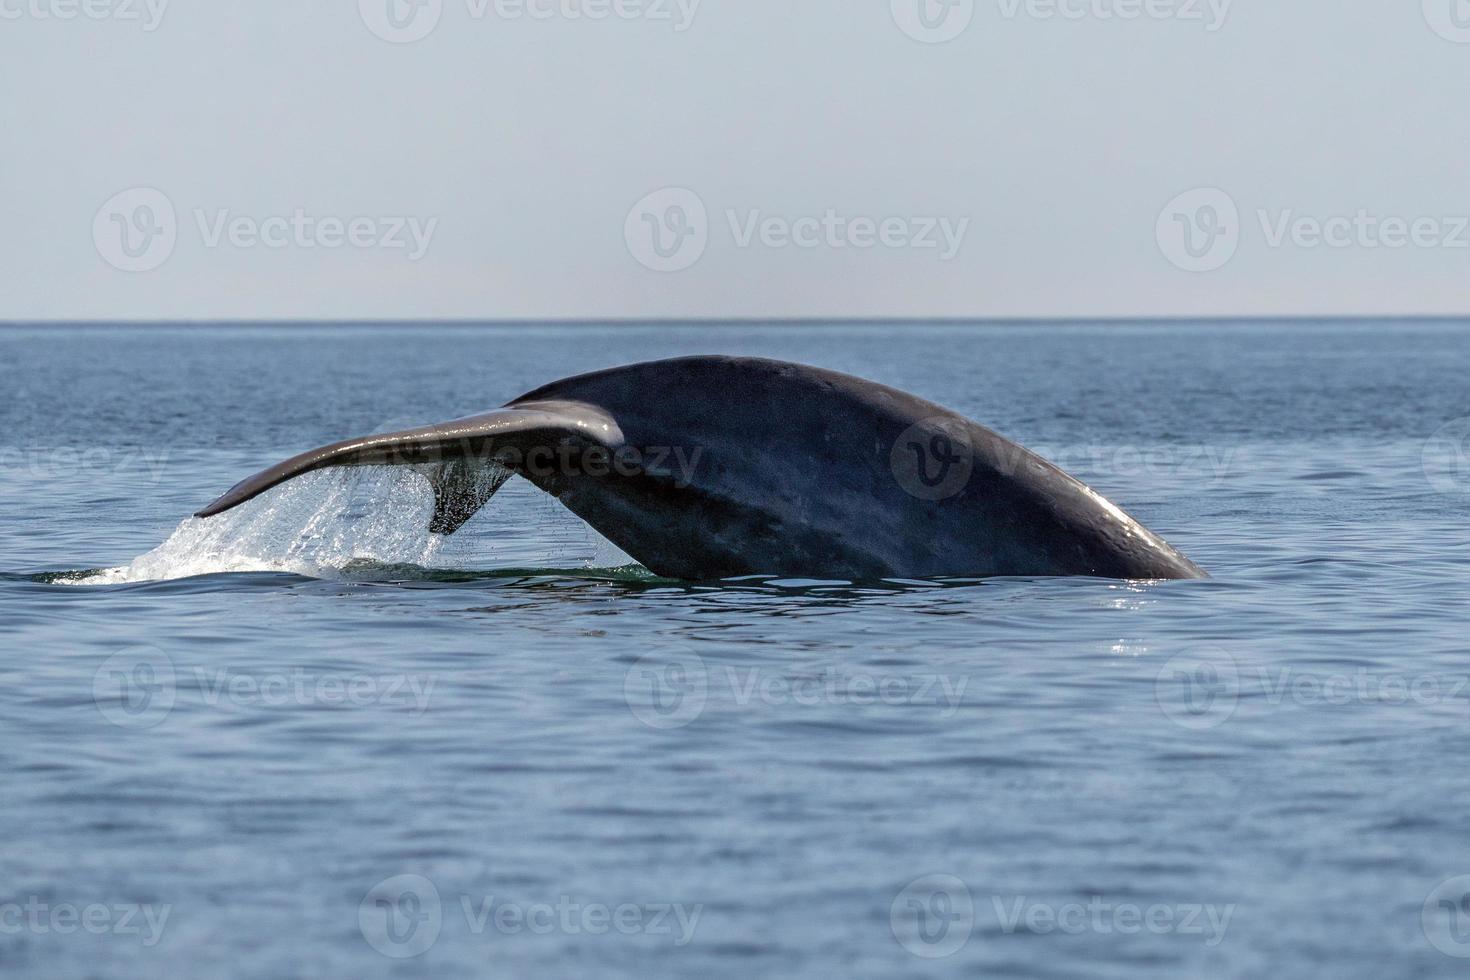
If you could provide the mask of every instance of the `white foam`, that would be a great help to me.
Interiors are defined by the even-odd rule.
[[[428,483],[411,470],[398,467],[334,468],[302,476],[232,510],[207,520],[186,518],[160,546],[124,565],[62,582],[92,585],[164,580],[228,572],[275,571],[330,578],[355,561],[432,567],[445,539],[427,531],[434,500]]]
[[[407,467],[358,467],[321,470],[298,477],[236,508],[206,520],[186,518],[162,544],[124,566],[56,580],[58,584],[101,585],[167,580],[233,572],[283,572],[319,578],[341,578],[355,564],[460,569],[505,563],[516,567],[611,568],[634,564],[632,559],[548,496],[521,480],[511,480],[464,530],[449,538],[428,532],[434,502],[429,482]]]

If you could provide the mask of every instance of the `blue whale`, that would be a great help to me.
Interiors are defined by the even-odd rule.
[[[1074,575],[1143,580],[1204,578],[1202,569],[1097,493],[1044,459],[965,417],[901,390],[825,369],[766,359],[702,355],[634,364],[556,381],[484,414],[399,432],[347,440],[301,454],[245,480],[195,515],[203,519],[229,510],[302,473],[333,466],[405,465],[424,473],[435,492],[431,531],[451,535],[484,506],[510,475],[524,476],[657,575],[695,581],[755,575],[851,579]]]

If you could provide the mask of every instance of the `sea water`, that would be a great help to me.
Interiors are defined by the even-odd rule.
[[[1461,761],[1470,740],[1470,384],[1470,324],[1262,323],[1171,324],[150,327],[6,328],[0,335],[8,394],[0,403],[0,827],[0,973],[17,976],[998,976],[1461,976],[1470,950],[1470,783]],[[485,411],[549,380],[614,364],[691,353],[758,353],[869,376],[947,405],[1056,460],[1213,573],[1208,581],[1146,584],[1084,579],[853,583],[756,578],[718,585],[659,580],[524,481],[514,480],[457,536],[428,536],[429,484],[409,470],[320,471],[209,523],[187,516],[261,467],[331,440]]]

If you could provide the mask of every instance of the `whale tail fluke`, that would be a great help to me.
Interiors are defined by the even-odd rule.
[[[562,401],[541,401],[511,408],[506,408],[445,423],[343,441],[305,452],[247,478],[197,513],[195,517],[206,518],[228,511],[291,479],[319,469],[346,466],[410,466],[426,477],[434,491],[435,505],[430,530],[438,534],[453,534],[481,509],[515,472],[516,463],[533,451],[568,443],[616,448],[622,433],[608,415],[594,406]]]
[[[674,579],[711,580],[754,574],[863,580],[1006,575],[1080,575],[1139,580],[1200,578],[1206,574],[1177,550],[1079,481],[992,430],[911,393],[823,369],[755,358],[706,356],[629,365],[545,384],[496,411],[435,425],[341,442],[309,451],[252,476],[196,514],[203,519],[229,510],[298,475],[330,466],[407,466],[427,479],[435,494],[430,530],[443,536],[457,532],[514,473],[546,492],[649,570]]]

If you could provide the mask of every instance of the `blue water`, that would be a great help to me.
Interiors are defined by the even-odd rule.
[[[1460,767],[1470,740],[1470,534],[1470,328],[1460,324],[1259,323],[957,327],[84,328],[0,330],[7,395],[0,403],[0,827],[0,972],[7,976],[483,977],[566,976],[1418,977],[1463,975],[1470,950],[1470,781]],[[239,479],[294,452],[342,437],[485,410],[553,378],[613,364],[692,352],[754,353],[870,376],[949,405],[1052,457],[1213,572],[1209,581],[1147,584],[1076,579],[867,584],[754,580],[700,587],[654,579],[533,488],[513,485],[447,544],[426,536],[427,490],[403,472],[322,473],[279,491],[269,507],[202,525],[185,517]]]

